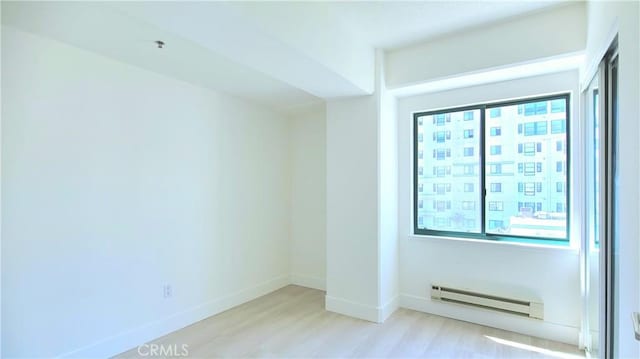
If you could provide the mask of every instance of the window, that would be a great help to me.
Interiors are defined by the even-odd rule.
[[[490,201],[489,204],[489,211],[503,211],[504,207],[504,205],[502,201]]]
[[[474,166],[472,165],[464,165],[463,167],[463,171],[464,175],[474,175]]]
[[[545,240],[554,239],[568,243],[567,210],[568,196],[566,182],[569,177],[567,165],[569,144],[567,136],[569,95],[556,95],[550,97],[484,105],[414,114],[414,139],[421,133],[435,136],[436,141],[414,141],[414,158],[416,189],[420,183],[427,185],[426,193],[414,190],[414,225],[416,234],[451,235],[458,234],[473,238],[507,240],[516,237]],[[558,203],[562,204],[562,211],[552,215],[547,214],[558,209]],[[427,168],[425,175],[419,175],[419,167]],[[422,209],[418,205],[418,200],[424,200]],[[421,158],[419,154],[422,149],[426,155]],[[418,121],[418,117],[424,119],[421,126]],[[447,132],[455,135],[447,138]],[[417,223],[422,216],[422,224]]]
[[[524,155],[527,156],[534,156],[536,152],[536,146],[534,142],[529,142],[524,144]]]
[[[555,100],[551,101],[551,113],[564,112],[566,111],[566,103],[564,100],[560,99],[559,100]]]
[[[524,184],[524,195],[527,196],[535,196],[535,183],[533,182],[527,182],[525,183]]]
[[[462,209],[465,210],[474,210],[475,208],[475,202],[471,201],[463,201],[462,204]]]
[[[540,121],[525,123],[524,126],[524,135],[527,136],[542,135],[546,135],[547,133],[547,122],[546,120],[544,121]]]
[[[436,166],[434,167],[433,168],[433,175],[437,177],[444,177],[447,175],[451,175],[451,167],[449,166]]]
[[[537,102],[524,104],[524,114],[525,116],[529,116],[545,114],[547,113],[547,103],[550,101],[539,101],[541,102]]]
[[[433,152],[433,158],[439,160],[443,160],[448,157],[451,157],[451,151],[449,148],[443,149],[445,148],[441,148],[437,149],[434,149]]]
[[[465,139],[470,139],[474,137],[474,130],[472,129],[465,129],[463,133]]]
[[[469,157],[474,156],[474,148],[472,147],[466,147],[463,149],[463,153],[465,157]]]
[[[535,169],[535,163],[533,162],[526,162],[524,165],[524,175],[527,176],[533,176],[536,174]]]
[[[560,120],[552,120],[551,123],[551,133],[554,134],[558,134],[565,133],[566,127],[564,118]]]
[[[441,183],[435,184],[434,182],[433,187],[433,192],[437,194],[442,195],[446,193],[444,192],[451,192],[451,184],[449,183]]]

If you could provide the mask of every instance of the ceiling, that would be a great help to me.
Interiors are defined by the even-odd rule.
[[[365,94],[373,92],[374,48],[393,49],[450,33],[559,5],[559,1],[490,2],[486,1],[462,2],[429,1],[417,2],[390,1],[378,2],[74,2],[12,2],[2,1],[2,23],[42,36],[52,38],[111,58],[201,86],[237,96],[283,111],[332,98]],[[155,47],[154,40],[166,41],[166,47],[160,50]]]

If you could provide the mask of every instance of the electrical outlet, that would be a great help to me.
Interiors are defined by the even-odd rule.
[[[171,298],[173,293],[172,286],[169,284],[165,284],[163,287],[163,297],[166,299]]]

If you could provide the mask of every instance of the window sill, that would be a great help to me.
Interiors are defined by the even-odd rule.
[[[501,240],[492,240],[484,239],[468,238],[449,236],[419,235],[413,234],[409,234],[407,238],[411,241],[420,241],[424,242],[433,241],[448,241],[464,243],[476,243],[484,245],[503,246],[506,248],[518,248],[527,249],[560,251],[570,253],[579,254],[579,248],[570,244],[566,246],[548,244],[538,243],[528,243],[516,242]]]

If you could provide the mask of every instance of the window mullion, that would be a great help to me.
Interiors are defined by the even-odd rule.
[[[486,106],[480,106],[480,142],[479,146],[480,156],[480,170],[479,170],[481,194],[480,198],[481,218],[481,235],[486,236],[486,206],[485,208],[487,191],[486,185],[485,170],[486,166],[485,131],[485,118]]]

